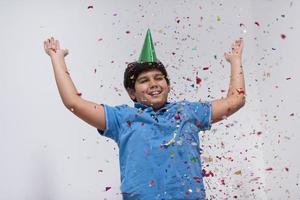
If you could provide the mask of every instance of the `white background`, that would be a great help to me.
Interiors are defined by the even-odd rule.
[[[43,50],[43,41],[51,36],[59,39],[63,48],[68,48],[70,54],[65,58],[73,80],[85,99],[111,105],[132,104],[122,85],[123,72],[127,62],[136,61],[139,55],[147,28],[151,29],[157,56],[167,67],[173,88],[169,100],[212,100],[225,96],[229,84],[230,66],[223,58],[223,53],[229,50],[232,42],[242,36],[245,42],[243,58],[247,95],[247,103],[240,111],[227,119],[213,125],[212,130],[200,134],[202,141],[204,168],[215,175],[206,178],[207,198],[213,199],[300,199],[299,179],[300,163],[297,153],[300,142],[299,130],[300,119],[299,65],[300,25],[299,20],[300,1],[260,0],[195,1],[187,0],[142,1],[133,0],[123,1],[42,1],[0,0],[0,142],[0,200],[61,200],[70,199],[74,200],[121,199],[119,188],[118,148],[114,142],[99,135],[96,130],[77,118],[63,106],[56,87],[50,60]],[[198,86],[195,82],[196,75],[203,80]],[[112,188],[105,192],[106,187]]]

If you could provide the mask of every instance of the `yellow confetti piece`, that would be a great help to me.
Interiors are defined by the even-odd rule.
[[[242,174],[241,170],[236,171],[234,174],[237,175],[242,175]]]
[[[221,21],[221,17],[219,16],[217,16],[217,21]]]

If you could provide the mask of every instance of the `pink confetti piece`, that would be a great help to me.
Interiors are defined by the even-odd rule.
[[[105,191],[107,191],[111,189],[111,187],[107,186],[106,188],[105,186]]]
[[[77,96],[82,96],[82,93],[79,93],[78,91]]]
[[[259,22],[255,21],[255,23],[254,24],[259,27],[260,26]]]
[[[93,9],[93,6],[91,4],[90,7],[89,5],[87,9]]]
[[[155,183],[153,179],[152,178],[149,182],[149,185],[150,187],[154,186]]]

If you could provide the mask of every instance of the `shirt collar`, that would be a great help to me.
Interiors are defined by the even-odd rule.
[[[141,109],[147,111],[153,111],[153,110],[151,106],[145,105],[139,102],[134,102],[134,107],[138,109]],[[170,102],[166,102],[164,106],[158,110],[158,112],[161,111],[167,110],[171,104]]]

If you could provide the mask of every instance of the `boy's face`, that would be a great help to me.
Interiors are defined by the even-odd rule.
[[[143,72],[138,76],[135,82],[135,90],[129,89],[128,92],[131,98],[145,105],[151,106],[155,111],[159,110],[167,102],[168,94],[170,90],[170,86],[168,85],[164,75],[158,70],[153,70]]]

